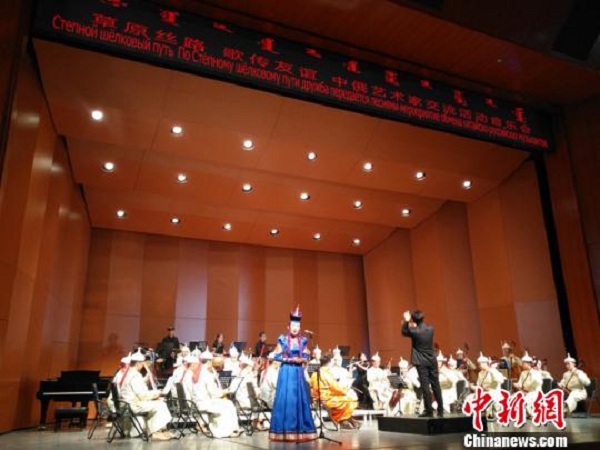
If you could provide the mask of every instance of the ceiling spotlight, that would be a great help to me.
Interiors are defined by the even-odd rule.
[[[365,162],[363,165],[363,169],[365,172],[369,172],[372,171],[373,168],[373,164],[370,162]]]
[[[279,234],[279,230],[275,228],[274,228],[272,229],[271,229],[269,233],[270,233],[271,236],[277,236]]]
[[[126,217],[126,213],[125,211],[120,209],[121,210],[117,210],[116,214],[119,219],[122,219]]]
[[[415,173],[415,178],[420,181],[426,178],[426,173],[422,171],[419,171]]]
[[[170,219],[171,223],[176,225],[180,223],[181,222],[180,218],[176,217],[173,217]]]
[[[232,229],[232,224],[228,222],[222,225],[222,229],[226,231],[231,231]]]
[[[317,159],[317,153],[313,151],[311,151],[307,153],[307,158],[308,160],[313,161]]]
[[[312,237],[313,239],[314,240],[319,241],[321,238],[321,234],[319,233],[315,233],[315,235],[314,233]]]
[[[472,182],[469,180],[464,180],[462,183],[462,187],[465,189],[470,189],[472,186]]]
[[[171,128],[171,133],[174,135],[179,136],[183,134],[183,130],[182,126],[176,125]]]
[[[360,200],[355,200],[353,203],[353,207],[356,209],[361,209],[363,205],[362,201]]]
[[[106,172],[111,172],[115,170],[115,164],[112,162],[108,161],[103,164],[102,169]]]
[[[249,183],[244,183],[242,186],[242,191],[245,192],[251,192],[253,190],[253,186]]]
[[[401,212],[403,217],[407,217],[413,212],[408,208],[403,208]]]
[[[245,150],[250,150],[254,149],[254,145],[253,141],[249,139],[245,139],[242,143],[242,148]]]
[[[91,115],[92,119],[96,121],[100,121],[103,119],[104,115],[102,111],[100,110],[93,110],[91,113]]]
[[[351,242],[353,247],[354,245],[355,247],[360,245],[361,243],[360,239],[356,238],[354,238],[354,240],[353,238]]]
[[[305,201],[310,199],[310,194],[306,192],[302,192],[299,197],[301,200]]]
[[[177,181],[180,183],[185,183],[188,181],[188,177],[187,175],[183,173],[179,173],[177,176]]]

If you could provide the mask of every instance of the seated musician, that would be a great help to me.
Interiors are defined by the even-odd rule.
[[[459,369],[457,361],[451,355],[448,361],[448,370],[454,382],[455,391],[458,397],[458,392],[456,392],[456,386],[460,380],[465,381],[465,389],[462,394],[461,398],[456,397],[455,403],[458,405],[457,410],[460,410],[460,406],[465,397],[468,392],[468,381],[465,376],[462,370]],[[444,400],[444,405],[446,404],[446,400]]]
[[[239,367],[240,369],[237,375],[232,379],[229,390],[234,397],[240,408],[247,410],[251,410],[252,406],[250,399],[250,392],[248,386],[249,383],[254,387],[254,392],[258,392],[257,373],[258,365],[255,365],[253,359],[248,355],[243,352],[239,359]],[[261,431],[265,429],[258,423],[258,415],[254,413],[252,415],[252,425],[254,429]]]
[[[173,398],[177,398],[176,384],[183,381],[183,378],[189,366],[189,360],[190,356],[188,355],[185,359],[179,355],[173,365],[174,370],[169,378],[168,378],[166,383],[162,390],[162,395],[166,396],[170,393]]]
[[[572,413],[576,408],[578,402],[587,398],[587,392],[585,388],[591,382],[587,374],[582,370],[577,368],[576,360],[569,355],[564,360],[565,366],[567,370],[564,373],[562,379],[559,383],[559,387],[564,390],[567,395],[566,401],[565,402],[569,413]]]
[[[355,391],[351,389],[354,380],[349,370],[343,367],[343,359],[341,355],[341,351],[337,347],[333,351],[333,355],[331,359],[330,370],[332,374],[336,380],[343,388],[348,389],[348,395],[354,399],[358,401],[358,398]]]
[[[526,351],[524,355],[521,359],[521,367],[522,369],[518,381],[512,385],[517,390],[519,390],[525,393],[525,402],[528,414],[532,415],[533,411],[533,404],[536,399],[538,392],[540,392],[542,387],[542,377],[540,372],[532,368],[533,360]]]
[[[360,428],[360,422],[352,418],[352,414],[357,406],[357,400],[348,396],[348,388],[341,386],[335,379],[331,371],[331,358],[326,355],[322,355],[320,362],[321,366],[320,371],[320,377],[317,371],[312,374],[310,379],[311,385],[311,389],[313,398],[319,398],[319,387],[320,389],[320,399],[323,405],[328,411],[331,418],[334,422],[339,424],[342,429],[349,429]]]
[[[388,375],[391,373],[387,370],[380,368],[381,360],[377,352],[371,359],[372,365],[367,371],[368,388],[373,404],[373,408],[377,410],[385,409],[388,407],[394,391],[391,387]]]
[[[462,373],[465,379],[469,381],[475,381],[477,374],[477,367],[468,357],[463,350],[459,348],[455,353],[456,357],[456,363],[457,367]]]
[[[119,368],[115,374],[111,382],[117,389],[117,392],[119,392],[125,375],[126,375],[129,370],[131,361],[131,357],[132,353],[130,352],[129,354],[123,357],[120,361]],[[107,405],[110,411],[115,411],[113,397],[109,395],[107,399]]]
[[[437,357],[438,373],[443,402],[443,407],[446,412],[450,413],[451,407],[457,400],[457,392],[456,385],[461,377],[464,379],[463,374],[458,375],[457,371],[453,370],[446,366],[447,359],[440,351]]]
[[[240,435],[237,412],[233,402],[226,397],[230,391],[226,389],[222,389],[216,372],[212,367],[212,363],[213,357],[212,353],[207,350],[201,353],[200,357],[202,365],[198,378],[198,382],[193,385],[192,399],[200,411],[209,413],[209,428],[215,438],[231,437],[236,437]]]
[[[266,403],[269,408],[273,407],[277,385],[280,365],[279,361],[274,360],[275,353],[271,352],[268,356],[269,365],[265,371],[263,371],[260,382],[260,398]]]
[[[309,362],[309,364],[314,365],[319,365],[322,354],[322,350],[318,347],[318,343],[313,349],[312,354],[312,358]]]
[[[139,350],[131,356],[131,362],[130,367],[121,383],[120,394],[120,398],[129,403],[134,413],[148,413],[146,421],[146,425],[149,436],[154,440],[168,440],[174,437],[165,429],[172,418],[166,403],[160,397],[160,391],[154,390],[149,390],[140,372],[144,366],[145,356]]]
[[[224,351],[224,337],[223,333],[218,333],[215,338],[215,339],[212,344],[212,350],[214,354],[222,355]]]
[[[417,371],[415,366],[409,368],[409,362],[401,357],[398,365],[403,385],[400,393],[401,397],[399,402],[401,413],[404,415],[413,415],[417,414],[418,400],[415,390],[421,387]]]
[[[551,374],[548,370],[547,359],[544,359],[533,357],[534,362],[532,368],[535,370],[539,371],[542,378],[543,379],[548,379],[553,380],[553,378]]]
[[[230,371],[232,377],[236,377],[239,375],[240,371],[239,357],[239,353],[238,349],[233,345],[229,350],[229,357],[224,359],[223,368],[224,371]]]
[[[476,383],[471,385],[469,389],[474,390],[478,387],[480,387],[492,396],[493,404],[499,404],[501,397],[501,386],[504,380],[503,375],[498,370],[491,367],[492,358],[486,357],[482,352],[477,360],[480,369]],[[475,394],[471,393],[466,399],[469,403],[473,399]],[[491,408],[489,412],[491,413]]]

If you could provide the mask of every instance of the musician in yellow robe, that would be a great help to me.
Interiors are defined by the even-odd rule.
[[[358,402],[348,395],[348,388],[340,385],[336,380],[330,369],[331,358],[325,354],[321,359],[320,378],[320,398],[323,405],[328,411],[332,420],[344,429],[360,428],[360,422],[352,418],[353,411],[357,408]],[[319,380],[317,372],[311,374],[311,389],[313,398],[319,398]]]

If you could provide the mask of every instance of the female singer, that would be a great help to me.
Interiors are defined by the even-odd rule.
[[[222,355],[224,351],[224,337],[223,333],[218,333],[212,345],[213,353],[216,354],[220,354]]]
[[[304,376],[304,366],[310,355],[307,345],[307,338],[300,335],[300,327],[301,313],[298,306],[295,311],[291,312],[288,333],[279,336],[277,347],[275,351],[274,360],[282,362],[278,377],[276,394],[273,406],[269,439],[273,441],[289,441],[296,442],[317,439],[316,429],[311,414],[311,400],[309,388]]]

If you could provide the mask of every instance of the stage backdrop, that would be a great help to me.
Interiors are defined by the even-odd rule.
[[[79,350],[79,368],[101,368],[104,373],[111,373],[126,350],[139,341],[154,346],[166,333],[167,326],[174,324],[181,341],[212,340],[218,332],[223,332],[227,343],[234,340],[248,341],[248,346],[253,346],[260,331],[266,330],[270,344],[286,329],[291,309],[298,303],[304,315],[302,327],[315,332],[315,341],[326,350],[338,344],[351,345],[353,351],[368,350],[367,318],[363,278],[362,259],[356,256],[258,247],[248,245],[203,241],[100,229],[94,229],[92,233]]]
[[[427,319],[437,327],[435,341],[446,354],[468,344],[471,358],[475,359],[481,349],[489,356],[501,356],[501,340],[515,341],[519,356],[527,348],[533,355],[549,359],[551,370],[556,377],[563,371],[564,346],[546,238],[533,163],[527,162],[501,185],[480,199],[467,205],[450,202],[413,230],[398,230],[383,244],[364,257],[371,348],[381,352],[385,360],[397,361],[401,355],[407,358],[410,354],[410,340],[400,338],[400,324],[402,311],[419,307],[425,311]]]

